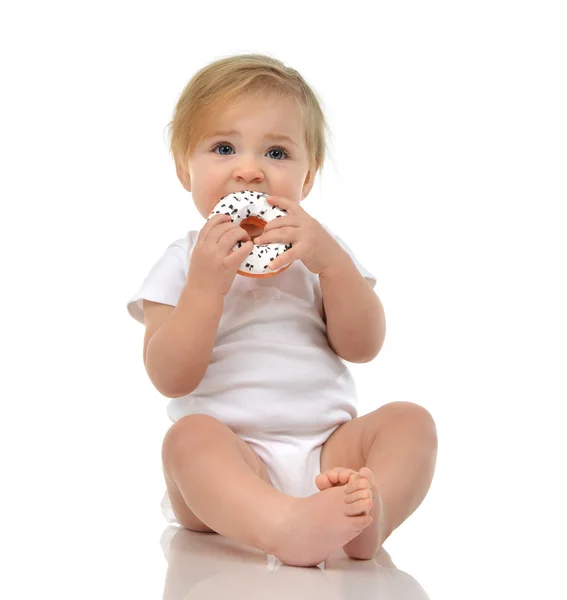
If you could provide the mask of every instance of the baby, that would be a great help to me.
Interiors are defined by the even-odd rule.
[[[379,354],[386,333],[383,306],[373,289],[377,279],[359,263],[347,244],[301,207],[324,163],[326,122],[316,95],[299,73],[273,58],[257,54],[232,56],[211,63],[196,74],[182,92],[171,122],[171,148],[179,179],[205,220],[224,196],[246,190],[268,194],[268,202],[288,212],[262,229],[233,222],[229,216],[217,214],[197,230],[172,243],[150,271],[137,294],[127,303],[130,314],[145,326],[143,357],[148,377],[159,392],[170,399],[167,411],[173,424],[165,435],[162,451],[163,470],[167,492],[164,499],[178,524],[193,531],[218,533],[264,551],[291,566],[317,566],[340,547],[353,559],[372,559],[386,538],[420,505],[431,484],[437,455],[436,427],[428,411],[415,403],[393,401],[364,416],[357,417],[355,384],[345,362],[369,362]],[[236,274],[255,244],[277,243],[292,245],[269,266],[273,271],[291,262],[291,267],[270,277],[252,278]]]

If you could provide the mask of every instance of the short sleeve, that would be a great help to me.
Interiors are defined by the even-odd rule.
[[[353,261],[355,265],[359,271],[365,278],[370,284],[373,289],[376,284],[377,280],[375,276],[362,265],[358,260],[348,245],[338,236],[331,231],[328,226],[322,224],[325,228],[334,238],[339,244],[349,255]]]
[[[169,305],[176,306],[181,293],[186,283],[189,260],[189,253],[193,246],[196,232],[190,231],[185,238],[176,241],[169,245],[163,254],[150,270],[138,291],[127,303],[127,311],[134,319],[142,324],[144,323],[143,310],[143,303],[144,299]]]

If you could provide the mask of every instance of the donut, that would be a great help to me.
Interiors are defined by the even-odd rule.
[[[230,216],[232,222],[239,221],[240,225],[247,224],[264,228],[271,220],[287,215],[287,211],[267,202],[265,193],[244,190],[240,192],[233,193],[222,198],[209,215],[207,221],[218,214],[224,214]],[[292,262],[276,270],[268,269],[268,264],[281,254],[291,248],[292,244],[271,243],[259,245],[255,244],[247,258],[243,260],[237,273],[244,276],[257,278],[274,276],[291,266]],[[244,243],[239,240],[232,250],[238,250]]]

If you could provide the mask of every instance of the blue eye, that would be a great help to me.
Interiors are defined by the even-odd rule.
[[[224,143],[220,143],[216,145],[215,145],[213,149],[214,152],[217,148],[224,147],[230,147],[226,144]]]
[[[280,147],[273,147],[267,152],[270,152],[276,150],[282,153],[283,155],[283,159],[287,158],[289,157],[289,153],[284,149]],[[221,142],[217,144],[212,148],[212,151],[216,151],[217,148],[225,147],[229,147],[231,148],[233,147],[229,144],[225,142]],[[227,156],[230,154],[224,154],[222,153],[219,155],[223,156]],[[276,160],[282,160],[282,158],[278,159]]]
[[[279,152],[283,153],[285,159],[289,157],[289,155],[283,148],[279,147],[274,147],[269,150],[269,152],[274,150]]]

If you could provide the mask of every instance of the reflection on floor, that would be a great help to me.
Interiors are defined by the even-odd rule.
[[[161,538],[161,545],[168,564],[163,600],[239,598],[250,600],[280,599],[291,600],[340,600],[344,599],[361,600],[428,600],[428,596],[416,580],[406,573],[397,569],[386,551],[382,548],[374,560],[360,561],[351,559],[340,549],[319,566],[310,568],[285,566],[277,559],[258,550],[238,543],[216,534],[198,533],[170,524],[164,531]]]

